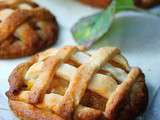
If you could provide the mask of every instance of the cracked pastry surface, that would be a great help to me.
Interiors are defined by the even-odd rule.
[[[126,59],[122,55],[118,48],[110,47],[104,47],[97,50],[91,53],[86,50],[82,47],[70,46],[66,46],[59,49],[49,49],[32,57],[30,60],[16,67],[13,71],[9,78],[10,89],[6,93],[7,97],[8,96],[10,108],[19,118],[29,120],[38,120],[42,119],[47,120],[112,120],[134,120],[136,117],[144,112],[146,108],[148,100],[148,96],[147,89],[145,83],[144,75],[140,69],[135,67],[130,67]]]
[[[29,0],[8,0],[4,1],[0,1],[0,57],[1,59],[12,58],[20,57],[34,54],[35,53],[50,46],[56,42],[58,35],[58,25],[55,17],[47,10],[38,6],[38,5],[34,3]]]

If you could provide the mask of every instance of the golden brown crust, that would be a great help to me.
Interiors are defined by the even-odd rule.
[[[90,5],[94,7],[102,8],[106,8],[110,3],[112,0],[80,0],[82,3]],[[141,8],[150,8],[160,4],[160,0],[133,0],[136,6],[137,6]]]
[[[33,54],[39,51],[48,47],[56,42],[58,35],[58,25],[56,20],[54,16],[47,10],[43,8],[38,7],[33,3],[26,0],[16,2],[16,0],[13,1],[15,2],[7,3],[0,3],[0,10],[3,14],[1,15],[3,19],[1,23],[0,24],[0,58],[4,59],[5,58],[13,58],[25,56]],[[5,18],[3,18],[5,14],[9,14],[6,12],[11,12],[10,15]],[[26,6],[21,8],[17,7],[22,4],[23,6],[24,2]]]
[[[149,8],[160,4],[160,0],[134,0],[135,4],[139,7],[144,8]]]
[[[45,58],[43,53],[35,56],[27,62],[18,66],[12,73],[9,79],[10,87],[9,91],[5,94],[9,97],[9,103],[12,110],[18,117],[29,120],[46,119],[45,117],[52,120],[58,119],[58,120],[62,118],[68,120],[105,120],[134,120],[134,118],[141,114],[145,111],[148,101],[148,93],[145,81],[144,75],[139,68],[132,68],[123,82],[120,81],[115,83],[109,82],[114,80],[108,77],[108,82],[113,88],[107,88],[108,90],[113,89],[113,91],[109,91],[112,93],[103,96],[99,94],[97,94],[104,90],[99,88],[91,89],[93,86],[97,88],[97,84],[103,88],[100,83],[96,83],[96,86],[90,81],[89,85],[86,87],[87,89],[83,95],[79,97],[81,89],[84,90],[82,83],[77,84],[73,86],[68,86],[67,90],[63,92],[59,95],[53,92],[56,88],[51,89],[49,86],[51,82],[54,83],[53,76],[60,77],[58,74],[63,72],[63,67],[59,64],[65,61],[68,61],[70,57],[78,51],[75,47],[69,46],[70,47],[65,47],[57,51],[56,55],[53,54],[47,58]],[[115,54],[119,54],[119,50],[115,48],[101,48],[87,62],[85,67],[88,67],[91,62],[89,70],[93,69],[93,65],[98,65],[98,69],[106,61],[110,61],[110,58],[114,57]],[[42,54],[44,58],[44,65],[38,78],[38,83],[34,82],[32,87],[28,88],[27,84],[24,79],[24,76],[29,69],[39,61]],[[82,72],[78,78],[81,79],[75,82],[81,82],[82,75],[86,80],[89,74],[86,68],[80,72]],[[105,72],[105,69],[103,73],[98,71],[97,77],[102,77],[101,79],[111,71]],[[70,76],[74,75],[76,79],[79,71],[74,73],[70,68]],[[33,96],[36,102],[30,101]],[[75,94],[78,96],[73,99],[73,94]],[[72,93],[68,93],[68,91],[74,89]],[[63,79],[68,78],[66,73]],[[92,77],[91,79],[95,81],[97,78]],[[76,64],[75,58],[71,60]],[[106,84],[104,80],[101,84]],[[65,93],[69,97],[67,98],[65,97]],[[108,54],[105,54],[107,50]],[[51,71],[54,73],[51,75]],[[83,74],[86,74],[85,78]],[[70,77],[74,80],[74,77]],[[53,112],[47,112],[51,110]],[[82,61],[78,63],[83,63]],[[81,67],[76,68],[80,69]],[[97,80],[100,82],[100,79]],[[47,90],[48,87],[50,90]],[[55,71],[59,71],[58,73]],[[58,115],[62,117],[58,117]]]
[[[53,82],[52,79],[55,73],[54,71],[57,71],[54,69],[57,69],[57,65],[58,66],[60,62],[59,59],[53,59],[53,57],[50,57],[50,59],[47,59],[42,71],[42,73],[39,78],[41,81],[42,79],[41,87],[38,86],[41,83],[38,83],[38,85],[37,84],[33,84],[35,85],[33,86],[29,95],[29,101],[31,104],[35,104],[39,102],[39,101],[43,101],[40,99],[43,98],[45,93],[46,93],[46,91],[49,87],[49,85]],[[43,83],[44,78],[45,79],[47,79],[45,83]]]
[[[93,110],[88,110],[87,113],[85,109],[81,109],[79,112],[77,109],[76,113],[77,111],[77,115],[75,112],[76,116],[74,116],[74,120],[106,120],[106,118],[104,118],[104,116],[102,112],[98,110],[92,109]]]
[[[41,110],[37,108],[32,105],[22,102],[17,101],[9,100],[9,104],[11,109],[14,111],[17,116],[24,120],[65,120],[63,119],[57,115],[49,111],[47,111]]]
[[[8,97],[13,98],[11,99],[16,99],[15,96],[15,95],[19,93],[22,88],[26,87],[25,83],[24,82],[24,76],[26,72],[32,64],[36,62],[37,60],[36,61],[37,57],[36,59],[37,56],[33,56],[28,62],[23,63],[19,65],[14,69],[9,77],[9,81],[8,79],[10,87],[8,92],[6,93]]]
[[[108,120],[130,120],[132,117],[132,120],[134,120],[136,117],[137,116],[141,114],[145,111],[148,101],[148,92],[145,83],[144,79],[144,75],[140,70],[140,74],[137,79],[137,80],[133,86],[131,88],[129,93],[128,93],[124,96],[121,90],[117,91],[120,92],[115,94],[116,98],[116,100],[114,96],[114,101],[110,107],[112,106],[113,107],[112,109],[108,109],[109,114],[108,118],[110,119]]]

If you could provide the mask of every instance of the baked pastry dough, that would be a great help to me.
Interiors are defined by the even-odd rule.
[[[49,11],[45,9],[40,7],[34,3],[29,0],[6,0],[0,2],[0,58],[14,58],[33,54],[51,45],[56,42],[58,34],[58,25],[55,18]]]
[[[160,5],[160,1],[158,0],[134,0],[136,6],[137,4],[138,7],[145,8],[150,8],[156,6],[156,5]]]
[[[84,47],[67,46],[60,49],[50,49],[44,52],[40,53],[35,56],[30,60],[20,65],[14,69],[9,79],[10,86],[9,90],[6,94],[8,97],[10,106],[12,110],[19,118],[27,120],[73,120],[71,119],[78,120],[133,120],[137,116],[144,112],[147,105],[148,97],[147,90],[144,79],[144,76],[140,69],[135,67],[129,67],[127,60],[122,56],[118,48],[110,47],[104,47],[97,50],[91,53],[85,50]]]
[[[110,4],[112,0],[80,0],[80,2],[90,5],[94,7],[105,8]]]

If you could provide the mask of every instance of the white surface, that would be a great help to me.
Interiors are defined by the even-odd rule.
[[[146,76],[147,84],[149,88],[150,96],[150,102],[156,90],[160,84],[159,76],[160,66],[160,29],[159,18],[152,16],[145,15],[141,14],[129,13],[124,14],[119,14],[110,31],[107,35],[107,39],[109,40],[108,45],[116,46],[121,48],[125,55],[128,59],[130,64],[134,66],[140,66],[143,70]],[[82,5],[75,1],[67,0],[37,0],[40,4],[46,7],[52,11],[56,16],[61,28],[60,31],[60,35],[58,43],[53,47],[59,47],[70,44],[75,45],[77,44],[74,41],[70,32],[70,27],[81,17],[89,15],[100,10],[98,10]],[[0,86],[1,84],[0,91],[0,120],[16,120],[13,116],[8,110],[7,98],[5,97],[5,93],[8,89],[8,77],[13,69],[20,63],[26,60],[27,58],[11,60],[0,60]],[[100,42],[102,44],[106,43],[106,39]],[[119,27],[117,30],[117,25]]]

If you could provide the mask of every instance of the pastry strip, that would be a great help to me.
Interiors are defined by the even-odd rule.
[[[117,108],[118,110],[118,106],[119,108],[121,103],[122,104],[123,101],[126,97],[130,91],[130,90],[134,84],[137,80],[138,77],[140,73],[140,70],[137,68],[132,68],[129,74],[128,75],[127,79],[122,82],[116,89],[113,94],[112,94],[107,102],[105,112],[106,117],[109,118],[114,118],[114,113],[115,115]]]
[[[45,61],[39,76],[35,82],[35,83],[31,89],[31,91],[29,97],[29,102],[31,103],[35,103],[39,102],[39,99],[43,99],[45,93],[49,87],[49,86],[52,81],[54,76],[57,69],[61,63],[62,62],[66,60],[74,53],[74,51],[78,50],[75,48],[77,47],[65,47],[61,49],[60,49],[57,54],[57,56],[52,56],[45,60]]]
[[[124,71],[121,69],[120,68],[117,72],[117,69],[115,67],[111,66],[112,68],[113,69],[108,69],[108,64],[106,63],[102,69],[106,70],[108,71],[116,77],[116,79],[121,81],[124,80],[124,79],[119,78],[119,74],[121,74],[125,77],[122,78],[125,78],[127,76],[127,72],[125,72],[130,70],[130,68],[127,61],[122,55],[118,54],[117,55],[110,60],[110,61],[112,60],[114,62],[119,64],[121,68],[122,68],[126,71]],[[90,59],[90,55],[86,53],[79,51],[77,52],[76,53],[72,55],[70,59],[75,62],[75,63],[80,65],[83,64],[87,63],[89,60]],[[56,55],[56,54],[58,50],[56,49],[50,49],[45,52],[39,54],[39,61],[41,61],[45,59],[49,56],[51,56]]]
[[[53,56],[51,57],[49,57],[45,62],[43,68],[42,66],[42,70],[39,76],[35,82],[32,88],[31,87],[31,91],[29,95],[29,103],[36,103],[42,100],[46,91],[49,87],[49,86],[52,81],[52,79],[55,74],[55,72],[60,62],[60,59],[57,58]]]
[[[88,63],[81,65],[78,69],[76,74],[71,81],[69,85],[68,89],[67,89],[62,101],[61,102],[58,109],[58,113],[65,118],[70,119],[74,110],[75,106],[79,106],[78,105],[86,90],[90,81],[92,78],[94,73],[102,67],[100,66],[104,66],[103,65],[117,54],[119,53],[119,49],[113,48],[102,48],[98,50],[97,51],[93,56],[92,55]]]
[[[58,108],[58,106],[63,98],[63,96],[57,94],[51,93],[49,94],[45,94],[44,98],[42,102],[36,105],[38,108],[49,109],[53,111],[53,112],[57,112]],[[98,110],[84,106],[80,105],[78,105],[75,111],[75,115],[74,116],[76,117],[83,111],[85,110],[88,114],[89,111],[92,112],[92,117],[94,117],[102,115],[102,112]],[[28,102],[28,99],[30,91],[23,91],[17,96],[18,100],[20,100],[22,102]],[[96,113],[98,114],[93,114]]]
[[[109,75],[105,75],[97,73],[96,73],[91,80],[88,86],[88,89],[96,93],[97,93],[107,99],[110,96],[117,86],[117,82],[111,77]],[[56,76],[57,76],[68,81],[70,81],[75,75],[77,71],[77,68],[71,65],[65,64],[61,64],[57,70],[56,72]],[[27,81],[30,87],[31,86],[34,84],[34,83],[36,79],[40,73],[41,68],[42,70],[43,62],[39,62],[39,63],[34,64],[28,71],[25,77],[25,79],[27,79],[26,83]]]
[[[25,20],[28,19],[29,15],[30,14],[26,11],[19,10],[15,10],[11,15],[7,17],[5,21],[3,21],[0,25],[0,42],[4,40],[12,34],[17,28],[19,26],[23,23],[24,23]]]

